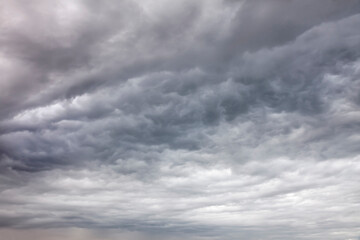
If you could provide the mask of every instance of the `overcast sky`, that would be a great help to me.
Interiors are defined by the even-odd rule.
[[[2,0],[0,4],[0,240],[228,240],[360,240],[360,0],[354,0],[63,0]]]

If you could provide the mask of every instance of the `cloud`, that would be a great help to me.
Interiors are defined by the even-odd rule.
[[[176,1],[170,6],[164,1],[143,1],[102,2],[78,1],[60,3],[54,8],[46,1],[37,1],[29,7],[21,1],[6,2],[1,10],[3,21],[0,54],[0,68],[4,75],[0,89],[0,156],[1,198],[0,224],[5,234],[22,240],[27,233],[46,239],[64,237],[58,228],[71,229],[68,239],[117,239],[121,237],[132,239],[214,239],[321,239],[356,238],[358,218],[359,144],[359,80],[360,18],[357,0],[342,3],[335,1],[274,1],[272,5],[265,1]]]

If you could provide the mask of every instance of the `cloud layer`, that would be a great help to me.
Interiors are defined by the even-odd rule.
[[[360,2],[355,0],[345,1],[240,1],[156,1],[66,1],[59,3],[37,0],[30,5],[18,0],[4,2],[0,9],[0,69],[2,76],[0,83],[0,211],[1,239],[24,239],[30,235],[42,239],[188,239],[355,239],[359,238],[360,208],[359,182],[360,122]]]

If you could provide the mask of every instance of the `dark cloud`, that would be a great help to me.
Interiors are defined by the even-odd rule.
[[[312,27],[325,22],[337,20],[350,15],[358,13],[360,9],[359,1],[355,0],[347,1],[345,5],[342,1],[327,0],[314,2],[310,0],[301,1],[281,0],[268,1],[264,0],[257,0],[253,1],[244,1],[242,6],[237,12],[233,20],[235,22],[232,26],[229,36],[229,40],[228,51],[232,52],[236,49],[241,51],[248,50],[253,51],[262,48],[266,48],[276,46],[295,40],[296,37]],[[237,1],[228,1],[232,4],[237,4]]]
[[[359,218],[359,129],[360,26],[359,1],[221,1],[176,1],[170,4],[164,1],[71,1],[53,4],[45,0],[37,0],[31,5],[20,0],[3,2],[0,9],[0,70],[2,74],[0,85],[0,238],[26,239],[27,234],[41,239],[230,239],[357,239]]]

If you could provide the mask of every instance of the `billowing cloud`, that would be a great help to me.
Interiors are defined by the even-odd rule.
[[[59,3],[37,0],[30,5],[19,1],[4,1],[1,7],[0,68],[3,76],[0,82],[0,239],[27,239],[27,235],[42,239],[217,239],[357,239],[359,231],[360,129],[360,30],[360,5],[359,1],[240,1],[175,1],[170,4],[166,1],[67,1]]]

